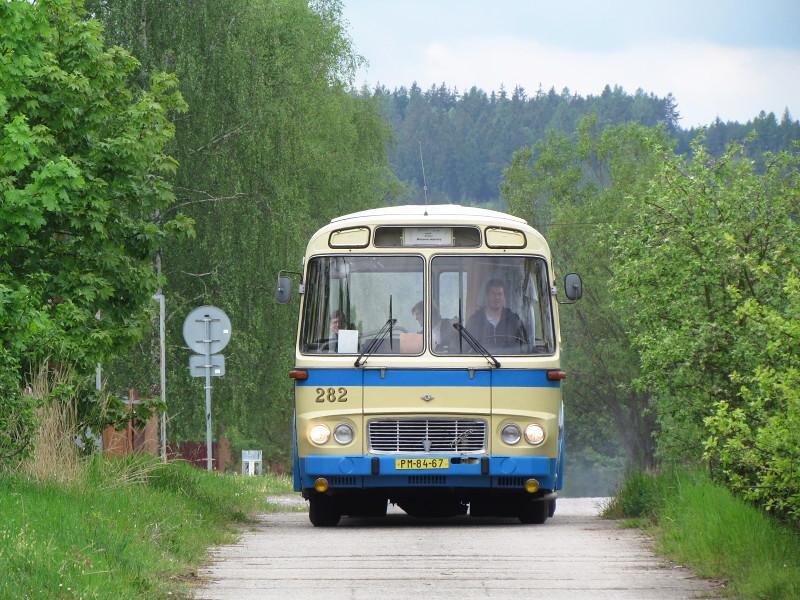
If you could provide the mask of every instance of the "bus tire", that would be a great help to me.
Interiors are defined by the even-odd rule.
[[[556,500],[554,497],[553,499],[549,501],[549,508],[548,517],[552,518],[554,515],[556,511]]]
[[[519,520],[524,524],[544,524],[548,517],[550,508],[550,501],[528,501],[521,504],[519,512]]]
[[[341,512],[333,499],[327,496],[319,495],[313,495],[309,500],[310,504],[309,511],[309,518],[312,524],[316,527],[334,527],[339,523],[341,516]]]

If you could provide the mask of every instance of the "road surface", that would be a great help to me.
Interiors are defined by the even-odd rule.
[[[306,513],[292,512],[266,514],[234,545],[212,550],[212,563],[200,572],[204,586],[195,590],[195,598],[212,600],[288,599],[366,599],[375,600],[503,598],[542,597],[550,600],[719,598],[720,587],[695,577],[690,571],[653,556],[648,539],[635,529],[620,529],[617,523],[598,518],[599,499],[559,499],[556,516],[543,525],[522,525],[514,519],[460,517],[442,520],[416,520],[392,506],[386,518],[373,520],[344,518],[337,528],[312,528]]]

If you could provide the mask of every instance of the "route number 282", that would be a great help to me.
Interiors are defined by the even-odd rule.
[[[315,390],[317,395],[316,398],[316,402],[322,403],[326,400],[329,402],[347,402],[347,389],[343,387],[336,388],[332,387],[324,388],[320,387]]]

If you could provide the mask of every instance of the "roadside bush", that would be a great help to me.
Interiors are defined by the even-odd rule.
[[[0,401],[2,401],[2,410],[0,410],[0,470],[17,464],[31,453],[32,441],[35,429],[35,402],[30,395],[21,393],[18,380],[14,372],[13,360],[4,349],[0,346],[0,362],[5,366],[0,372]]]
[[[766,307],[751,300],[744,303],[736,314],[752,331],[752,335],[762,340],[764,352],[758,357],[756,367],[751,373],[742,375],[735,373],[732,378],[741,385],[740,392],[742,403],[737,407],[726,401],[715,402],[713,414],[704,420],[709,436],[704,445],[706,458],[711,468],[712,475],[744,498],[758,504],[768,511],[800,526],[800,349],[800,276],[796,270],[789,275],[785,288],[787,303],[780,309]]]
[[[668,488],[666,484],[667,476],[663,475],[656,475],[641,471],[632,471],[625,476],[618,490],[603,511],[603,516],[610,518],[642,518],[654,520],[662,506]]]

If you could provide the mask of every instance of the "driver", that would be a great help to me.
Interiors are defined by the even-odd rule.
[[[501,346],[508,346],[527,343],[527,336],[523,325],[518,315],[506,307],[506,284],[502,279],[492,278],[486,283],[486,301],[485,306],[478,309],[468,320],[465,328],[484,345]]]

